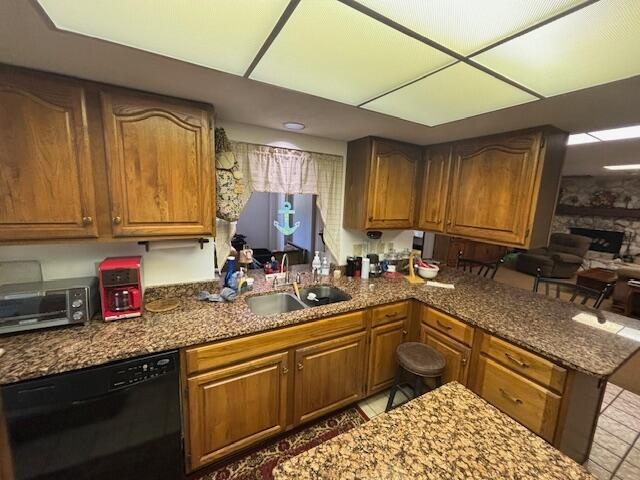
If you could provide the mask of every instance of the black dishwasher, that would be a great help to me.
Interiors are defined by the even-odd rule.
[[[3,401],[13,458],[16,480],[130,480],[175,480],[183,477],[183,462],[179,389],[179,356],[177,351],[173,351],[4,386],[2,390]]]

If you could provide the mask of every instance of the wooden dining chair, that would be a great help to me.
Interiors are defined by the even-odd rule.
[[[475,273],[486,278],[494,279],[495,276],[500,266],[504,263],[504,259],[502,258],[494,262],[485,262],[463,257],[463,252],[459,251],[456,264],[456,268],[469,273]]]
[[[566,292],[571,295],[569,301],[574,302],[579,299],[581,305],[586,305],[589,300],[593,300],[593,308],[599,309],[603,301],[610,293],[615,285],[607,284],[600,290],[590,288],[575,284],[570,282],[559,280],[555,278],[543,277],[539,268],[538,272],[534,280],[533,287],[533,291],[537,293],[541,284],[543,284],[545,289],[545,295],[549,297],[550,291],[550,286],[555,286],[555,298],[559,298],[562,291]]]

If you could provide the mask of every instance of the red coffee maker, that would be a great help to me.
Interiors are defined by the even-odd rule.
[[[142,256],[132,256],[130,257],[110,257],[101,262],[98,268],[99,283],[103,320],[108,321],[142,316],[143,311],[142,301],[144,293],[141,270]]]

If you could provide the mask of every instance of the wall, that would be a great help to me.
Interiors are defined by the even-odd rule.
[[[23,260],[37,260],[41,262],[44,279],[61,278],[89,275],[95,275],[97,263],[108,256],[142,255],[144,266],[144,281],[147,286],[208,280],[213,278],[213,264],[214,248],[212,243],[207,244],[203,251],[196,247],[146,252],[136,242],[108,243],[64,242],[55,244],[11,246],[0,246],[0,261]],[[346,156],[346,142],[243,124],[219,121],[216,125],[224,127],[230,139],[238,141],[299,149]],[[343,230],[341,243],[342,255],[339,263],[344,264],[347,256],[352,254],[353,243],[362,243],[366,241],[365,233]],[[396,251],[411,245],[412,231],[406,232],[385,232],[382,238],[386,241],[393,241]]]
[[[562,178],[559,204],[574,206],[591,206],[594,194],[598,192],[608,192],[614,197],[613,207],[618,208],[640,209],[640,176],[627,175],[623,176],[606,175],[608,176],[566,176]],[[637,237],[632,241],[630,250],[631,254],[640,254],[640,219],[635,219],[628,217],[617,218],[598,216],[589,216],[555,215],[552,226],[552,232],[569,232],[569,227],[580,227],[614,231],[622,231],[635,233]],[[625,253],[625,246],[620,253]]]

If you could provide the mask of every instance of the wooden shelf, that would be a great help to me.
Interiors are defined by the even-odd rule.
[[[640,218],[640,209],[611,208],[601,207],[588,207],[564,205],[557,205],[556,210],[556,214],[563,215],[572,215],[577,216],[581,215],[588,216],[614,217],[615,218]]]

